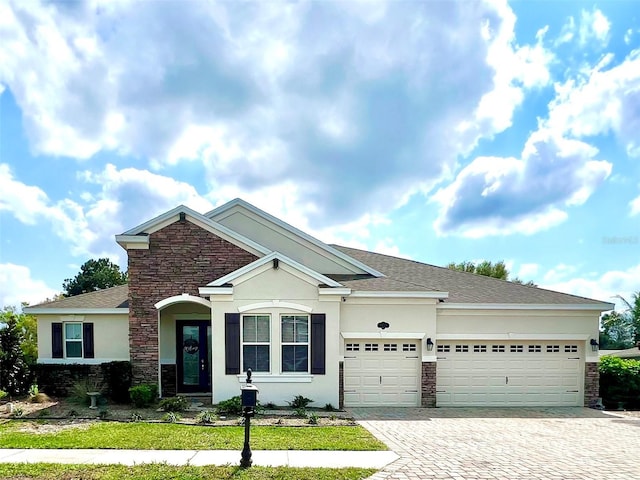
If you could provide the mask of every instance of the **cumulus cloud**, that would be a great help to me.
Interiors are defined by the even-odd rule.
[[[610,37],[610,30],[611,24],[602,11],[594,7],[591,11],[583,10],[582,11],[578,22],[572,15],[567,19],[554,43],[559,45],[576,41],[579,46],[584,47],[588,44],[594,46],[606,46]]]
[[[460,171],[454,182],[436,192],[431,200],[440,206],[439,216],[433,225],[439,234],[455,233],[474,238],[490,235],[519,233],[530,234],[549,228],[566,220],[568,207],[583,204],[602,181],[609,176],[612,166],[609,162],[594,159],[598,150],[580,141],[557,137],[547,130],[540,130],[531,135],[524,148],[520,158],[478,157]]]
[[[47,298],[51,298],[59,292],[51,288],[42,281],[32,278],[29,267],[8,263],[0,264],[0,306],[14,306],[19,307],[24,302],[31,304],[39,303]]]
[[[541,45],[515,45],[515,17],[505,2],[422,2],[418,3],[322,2],[275,3],[145,2],[94,2],[84,3],[54,2],[6,2],[0,6],[0,28],[6,46],[0,53],[0,82],[9,88],[20,107],[33,152],[87,159],[106,149],[150,160],[154,169],[189,161],[203,162],[210,190],[226,187],[241,194],[284,184],[283,178],[304,186],[298,197],[314,206],[310,222],[319,229],[336,220],[347,222],[361,217],[365,210],[384,213],[405,201],[412,192],[429,190],[442,174],[453,169],[459,155],[467,155],[480,139],[508,128],[514,110],[523,100],[523,90],[548,83],[548,55]]]
[[[640,196],[638,196],[629,203],[630,211],[630,216],[633,216],[640,215]]]
[[[572,269],[564,264],[555,268],[556,273],[551,274],[548,281],[545,275],[545,281],[541,282],[541,287],[549,289],[600,300],[612,303],[616,303],[618,308],[622,307],[621,303],[614,296],[620,295],[629,300],[632,294],[640,290],[640,263],[625,270],[613,270],[600,274],[593,274],[585,276],[581,278],[563,279],[558,278],[557,271]]]

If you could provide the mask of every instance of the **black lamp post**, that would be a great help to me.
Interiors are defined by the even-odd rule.
[[[258,388],[254,385],[251,384],[251,377],[252,373],[251,369],[247,369],[247,374],[246,385],[241,388],[241,397],[243,409],[243,416],[245,420],[245,425],[244,446],[241,455],[240,466],[243,468],[249,468],[252,464],[252,454],[250,446],[250,418],[255,415],[255,408],[257,405],[257,400]]]

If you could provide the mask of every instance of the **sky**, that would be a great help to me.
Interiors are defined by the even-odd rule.
[[[156,1],[0,1],[0,307],[39,302],[62,291],[62,281],[74,276],[87,259],[107,256],[126,270],[126,254],[113,237],[182,203],[203,213],[237,196],[324,241],[444,265],[454,261],[505,260],[512,275],[548,288],[606,301],[640,291],[640,11],[636,1],[354,1],[242,2]]]

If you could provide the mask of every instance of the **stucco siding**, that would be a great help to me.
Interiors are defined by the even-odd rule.
[[[129,360],[128,315],[38,315],[38,363],[99,363],[117,360]],[[95,358],[91,359],[71,358],[52,359],[52,329],[51,325],[56,322],[91,322],[94,326],[94,340]]]

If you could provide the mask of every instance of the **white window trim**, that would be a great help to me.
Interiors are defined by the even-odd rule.
[[[83,322],[72,321],[74,322],[63,322],[63,350],[65,359],[84,359],[84,339],[83,337],[84,333]],[[69,325],[80,325],[80,339],[67,339],[67,331],[66,327]],[[80,356],[69,356],[67,352],[67,342],[72,342],[80,344]]]
[[[288,313],[280,315],[280,373],[285,376],[308,375],[310,374],[311,340],[311,323],[310,325],[311,316],[307,314]],[[284,342],[282,339],[283,334],[282,323],[284,317],[306,317],[307,321],[307,342]],[[288,346],[303,346],[307,345],[307,368],[305,372],[284,371],[283,347]],[[295,339],[295,329],[294,331],[294,341]]]
[[[246,371],[244,368],[244,346],[265,345],[269,347],[269,370],[257,372],[254,373],[263,375],[272,373],[272,367],[273,363],[272,358],[272,350],[273,352],[272,343],[272,319],[270,314],[262,313],[253,313],[251,314],[241,315],[241,340],[240,357],[242,372],[246,375]],[[269,342],[245,342],[244,337],[244,320],[248,317],[267,317],[269,322],[268,332],[269,330]],[[256,326],[256,332],[257,330],[257,324]]]

